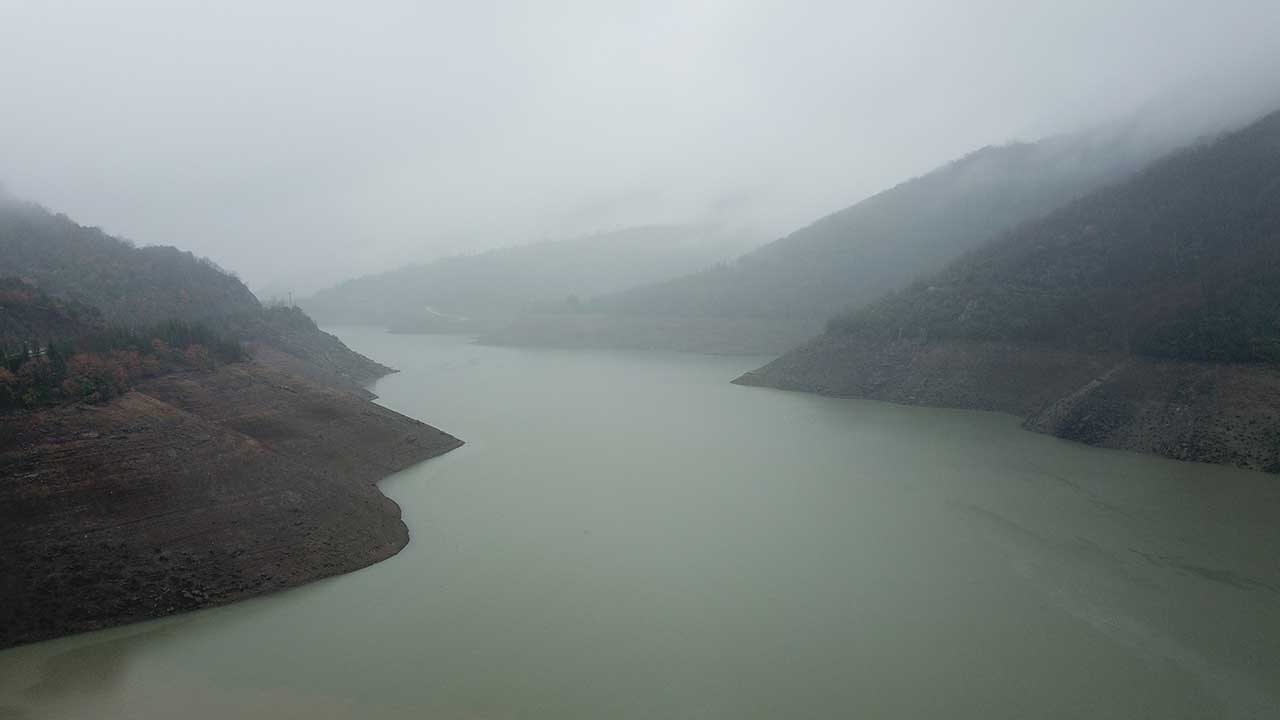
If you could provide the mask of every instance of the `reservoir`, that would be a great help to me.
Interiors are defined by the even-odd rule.
[[[735,386],[728,381],[767,358],[485,347],[460,337],[401,335],[354,327],[335,331],[351,348],[401,370],[375,385],[381,403],[467,440],[465,447],[386,479],[380,487],[401,506],[412,540],[398,556],[364,570],[222,608],[12,649],[0,654],[0,720],[44,718],[439,718],[448,720],[754,718],[1280,718],[1280,477],[1085,447],[1021,430],[1019,419],[998,414],[907,407]]]

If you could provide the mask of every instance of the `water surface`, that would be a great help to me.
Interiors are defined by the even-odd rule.
[[[380,402],[462,437],[469,445],[386,480],[381,487],[403,507],[413,541],[400,555],[371,568],[285,593],[189,615],[0,652],[0,718],[624,718],[1181,718],[1280,717],[1280,478],[1078,446],[1022,431],[1013,417],[821,398],[727,384],[761,359],[481,347],[453,337],[392,335],[354,328],[338,332],[352,347],[403,371],[377,383]]]

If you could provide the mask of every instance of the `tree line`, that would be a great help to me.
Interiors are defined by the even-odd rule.
[[[221,364],[241,361],[248,357],[239,343],[224,337],[202,324],[172,320],[144,329],[111,328],[73,340],[59,339],[0,342],[0,410],[28,409],[64,402],[104,402],[126,392],[139,380],[182,369],[210,369]]]

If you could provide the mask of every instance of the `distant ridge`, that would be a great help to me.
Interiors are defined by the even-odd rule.
[[[304,308],[323,322],[333,324],[373,324],[409,332],[475,332],[493,329],[524,313],[574,305],[586,298],[690,271],[731,257],[757,244],[753,234],[700,225],[653,225],[630,228],[569,239],[535,243],[444,259],[351,280],[299,301]]]
[[[649,347],[710,352],[779,353],[815,335],[832,315],[868,302],[929,273],[999,233],[1040,216],[1093,189],[1124,178],[1157,156],[1160,148],[1135,127],[1119,126],[1038,141],[983,148],[832,214],[730,262],[684,276],[590,299],[577,307],[531,317],[487,336],[486,341],[502,344]]]

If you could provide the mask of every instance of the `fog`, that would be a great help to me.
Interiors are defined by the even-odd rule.
[[[12,192],[143,244],[174,244],[235,270],[259,293],[314,290],[347,277],[444,255],[645,223],[717,220],[779,234],[982,145],[1033,138],[1132,116],[1152,107],[1180,107],[1166,122],[1262,110],[1280,60],[1280,4],[1273,0],[1021,2],[795,2],[334,3],[303,1],[110,3],[0,0],[0,179]]]

